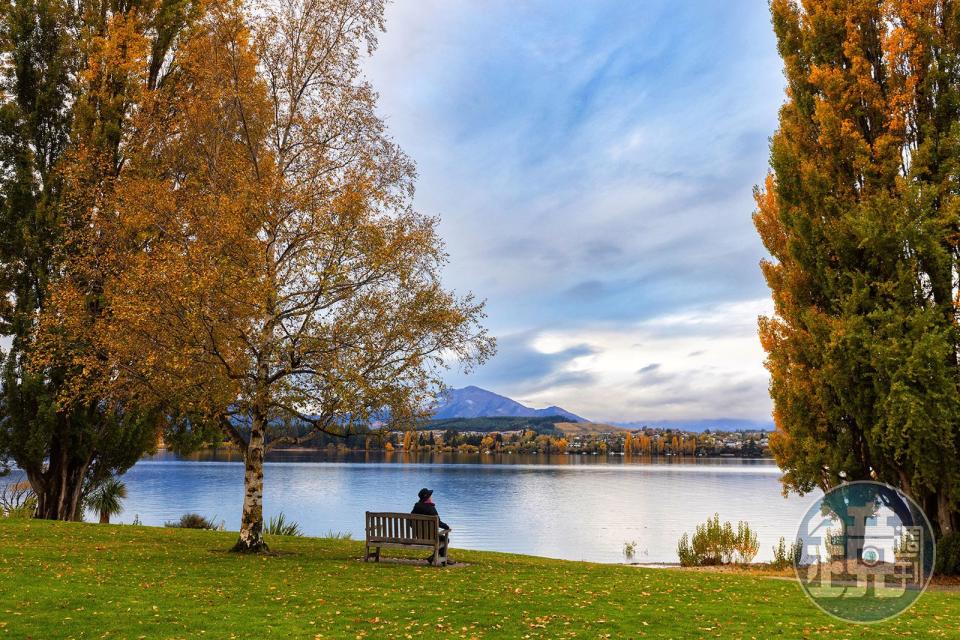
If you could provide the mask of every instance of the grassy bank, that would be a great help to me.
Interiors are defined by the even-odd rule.
[[[275,537],[271,542],[277,556],[241,557],[226,553],[236,534],[140,527],[0,520],[0,638],[402,638],[406,637],[523,638],[735,637],[751,638],[828,636],[857,638],[960,637],[960,595],[929,591],[909,612],[890,622],[865,627],[845,624],[817,611],[793,582],[752,576],[672,571],[560,561],[504,554],[457,551],[451,555],[469,565],[442,569],[400,564],[363,564],[360,542]]]

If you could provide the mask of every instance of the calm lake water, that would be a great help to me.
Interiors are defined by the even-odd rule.
[[[265,465],[265,515],[281,513],[300,523],[306,535],[321,535],[329,531],[348,532],[362,541],[365,511],[410,511],[420,487],[431,487],[442,519],[453,528],[452,547],[510,552],[577,560],[622,563],[624,542],[637,542],[636,562],[676,562],[676,540],[715,512],[728,521],[746,520],[757,530],[762,548],[757,560],[768,559],[780,535],[792,540],[803,513],[817,496],[782,498],[778,470],[772,461],[722,459],[679,462],[626,461],[619,457],[601,461],[591,456],[435,456],[413,460],[398,454],[352,454],[332,456],[316,452],[275,452]],[[124,477],[130,493],[118,520],[129,524],[137,514],[145,525],[161,525],[191,511],[225,522],[227,529],[238,530],[242,500],[243,465],[235,454],[206,452],[183,460],[164,453],[138,462]]]

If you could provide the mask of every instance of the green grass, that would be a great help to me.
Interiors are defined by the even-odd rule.
[[[792,638],[822,635],[857,638],[960,637],[960,593],[927,592],[911,610],[893,621],[869,626],[846,624],[817,611],[793,582],[753,576],[648,569],[551,560],[513,555],[454,550],[450,555],[470,565],[440,569],[423,566],[362,563],[362,542],[303,538],[271,538],[275,556],[247,557],[225,553],[236,537],[230,532],[6,520],[0,520],[0,638],[434,638],[612,638],[655,637]]]

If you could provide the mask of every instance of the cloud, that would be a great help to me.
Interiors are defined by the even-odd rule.
[[[498,340],[498,353],[477,374],[463,377],[463,382],[495,389],[510,388],[522,393],[545,390],[556,387],[592,384],[595,378],[591,372],[579,370],[576,365],[577,361],[595,354],[596,348],[587,344],[570,343],[550,352],[536,346],[538,334],[532,331],[520,333],[502,336]]]
[[[564,407],[596,420],[703,419],[726,416],[768,421],[771,410],[767,389],[768,380],[755,327],[757,315],[771,313],[771,304],[764,298],[752,302],[713,306],[675,316],[662,316],[628,326],[606,327],[548,332],[538,338],[562,349],[572,340],[585,341],[593,348],[592,354],[567,363],[567,369],[593,374],[588,384],[575,385],[565,390]],[[551,389],[524,396],[536,404],[551,403],[555,398]],[[665,332],[664,327],[681,325],[682,331]],[[695,359],[687,357],[695,346],[700,353]]]
[[[497,359],[475,377],[454,380],[455,384],[484,384],[534,407],[555,404],[591,419],[603,421],[632,420],[706,419],[730,416],[767,422],[771,413],[763,355],[756,333],[757,316],[772,313],[772,303],[763,297],[753,301],[701,307],[680,313],[660,316],[627,325],[597,325],[567,329],[545,329],[506,337]]]
[[[764,417],[769,408],[754,318],[733,328],[707,322],[711,316],[733,317],[736,304],[752,305],[768,295],[757,265],[764,252],[750,219],[753,187],[767,171],[767,138],[774,130],[784,85],[765,3],[741,0],[726,3],[612,0],[585,3],[574,0],[486,1],[422,0],[388,5],[388,30],[366,70],[380,96],[379,109],[399,143],[419,164],[417,208],[438,215],[452,261],[443,276],[450,287],[488,299],[489,327],[501,340],[501,354],[467,381],[502,393],[526,395],[568,408],[585,407],[606,418],[626,418],[661,409],[677,418],[730,414],[734,408]],[[704,344],[716,338],[740,346],[729,354],[753,373],[747,390],[730,389],[732,406],[721,392],[734,382]],[[655,358],[663,375],[697,364],[686,376],[697,393],[681,392],[679,381],[665,382],[643,394],[632,387],[638,366]],[[615,348],[636,357],[627,380],[611,369]],[[546,336],[564,340],[573,353],[543,353],[533,346]],[[654,351],[676,346],[645,358],[634,342]],[[586,344],[597,353],[577,352]]]

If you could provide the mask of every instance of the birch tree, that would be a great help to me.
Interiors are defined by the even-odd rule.
[[[470,295],[459,297],[443,288],[439,275],[446,258],[434,219],[412,209],[415,166],[390,138],[375,111],[376,95],[359,71],[362,56],[373,51],[383,23],[383,3],[369,0],[283,0],[251,11],[225,2],[196,28],[179,62],[176,81],[144,106],[136,137],[140,142],[110,193],[76,237],[77,258],[58,288],[43,330],[51,354],[65,335],[84,335],[97,347],[77,365],[89,373],[83,389],[73,389],[77,398],[90,390],[143,407],[162,407],[190,435],[216,428],[243,452],[245,463],[243,512],[235,552],[263,552],[263,459],[268,447],[304,443],[319,433],[346,435],[377,420],[401,425],[418,419],[441,385],[440,373],[453,363],[468,368],[490,355],[495,344],[480,325],[483,306]],[[81,283],[95,280],[105,284],[97,296],[109,311],[91,325],[78,322],[92,294]],[[296,435],[282,433],[281,424],[308,425]]]

